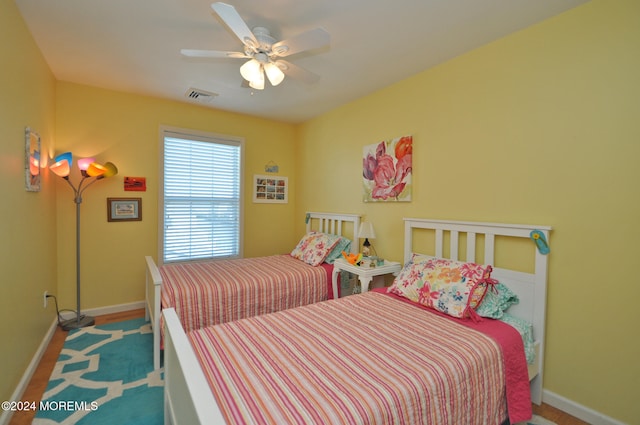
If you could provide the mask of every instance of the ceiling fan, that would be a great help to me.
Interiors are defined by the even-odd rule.
[[[233,6],[220,2],[210,4],[212,8],[241,42],[243,43],[244,47],[242,52],[182,49],[181,54],[187,57],[200,58],[232,58],[249,59],[240,68],[240,72],[243,78],[248,81],[250,87],[260,90],[264,89],[265,83],[265,73],[271,85],[276,86],[284,80],[285,75],[310,83],[317,81],[320,76],[280,58],[287,57],[302,52],[327,46],[330,41],[330,36],[324,29],[318,28],[305,32],[287,40],[277,41],[271,36],[269,30],[263,27],[256,27],[251,30]]]

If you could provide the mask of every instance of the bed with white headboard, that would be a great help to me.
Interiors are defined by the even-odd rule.
[[[186,330],[206,326],[253,315],[325,300],[328,294],[332,265],[325,262],[315,267],[286,255],[274,255],[266,257],[206,261],[191,263],[174,264],[159,268],[151,256],[145,256],[146,278],[146,318],[151,321],[154,334],[154,368],[160,368],[161,327],[160,323],[161,309],[170,306],[180,310],[176,305],[181,304],[184,312],[181,319]],[[311,231],[341,236],[351,241],[349,251],[357,253],[360,216],[356,214],[308,212],[305,217],[307,235]],[[299,285],[297,281],[305,281],[305,286]],[[226,289],[229,281],[233,282],[230,288]],[[243,307],[246,300],[249,307]]]
[[[194,424],[250,422],[283,423],[294,417],[312,423],[341,423],[353,420],[362,423],[487,423],[503,423],[507,416],[515,422],[526,420],[519,411],[514,414],[509,410],[505,371],[499,372],[500,349],[485,357],[479,352],[490,351],[484,344],[491,339],[452,321],[405,300],[399,300],[379,290],[354,295],[185,333],[173,309],[165,309],[165,422]],[[529,367],[529,382],[524,358],[520,376],[521,385],[531,388],[531,400],[527,390],[524,405],[541,402],[547,263],[547,257],[534,248],[531,252],[532,271],[521,271],[500,264],[512,238],[528,244],[531,230],[541,231],[548,242],[550,227],[418,219],[404,219],[405,260],[410,260],[414,252],[463,261],[495,264],[492,275],[518,294],[521,303],[510,308],[510,313],[533,323],[538,352],[535,363]],[[428,376],[440,367],[454,368]],[[483,359],[474,365],[475,360],[463,357],[467,355]],[[497,321],[483,320],[483,324],[501,324]],[[408,358],[420,359],[418,363],[407,362]],[[460,399],[458,391],[467,391]]]
[[[510,307],[508,313],[532,323],[536,350],[536,362],[529,366],[532,400],[535,404],[540,404],[542,399],[542,389],[545,330],[548,257],[540,252],[531,238],[531,232],[537,230],[543,233],[547,242],[551,228],[547,226],[436,220],[416,218],[404,218],[404,258],[407,262],[415,251],[414,242],[417,232],[424,230],[433,231],[432,245],[430,254],[436,257],[493,265],[492,277],[506,285],[517,294],[520,302]],[[496,262],[496,243],[499,239],[528,239],[534,251],[530,272],[525,272],[500,267]],[[462,252],[466,252],[463,258],[459,258]]]

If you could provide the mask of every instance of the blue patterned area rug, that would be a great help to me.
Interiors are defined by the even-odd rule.
[[[94,425],[111,424],[159,425],[164,422],[163,401],[163,370],[153,371],[152,344],[153,336],[150,324],[141,318],[133,320],[90,327],[70,331],[52,374],[33,424],[39,425],[60,424],[90,424]]]

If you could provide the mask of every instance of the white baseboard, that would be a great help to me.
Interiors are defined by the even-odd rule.
[[[104,307],[101,307],[82,311],[85,313],[93,316],[97,316],[133,310],[143,308],[145,307],[145,301],[139,301],[135,302]]]
[[[116,313],[138,309],[145,307],[145,302],[143,301],[136,302],[96,308],[90,309],[83,309],[81,313],[92,316],[97,316]],[[68,314],[63,318],[68,319],[75,317],[74,315],[69,316]]]
[[[559,409],[592,425],[628,425],[623,422],[617,420],[566,398],[547,390],[543,390],[543,402]]]
[[[55,318],[24,373],[10,400],[16,401],[20,400],[52,338],[58,324],[57,318]],[[144,301],[137,302],[97,308],[86,310],[82,313],[96,316],[115,313],[143,308],[146,306]],[[13,411],[3,411],[0,415],[0,425],[7,425],[13,415]]]
[[[56,317],[52,322],[48,330],[30,362],[9,401],[20,401],[45,351],[55,332],[58,323]],[[3,410],[0,416],[0,425],[4,425],[8,424],[14,412],[13,411]]]

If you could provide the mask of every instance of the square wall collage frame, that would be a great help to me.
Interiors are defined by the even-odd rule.
[[[280,176],[254,175],[253,184],[253,203],[288,203],[288,178]]]

